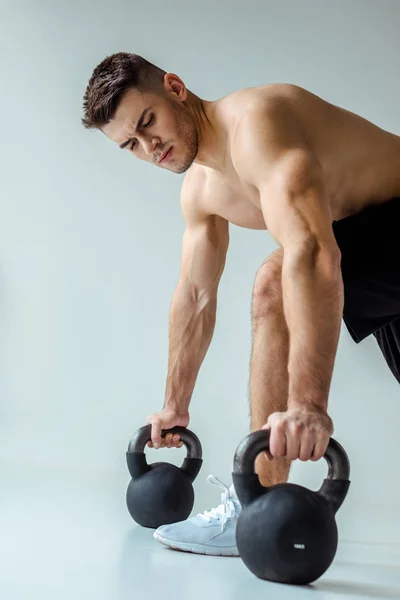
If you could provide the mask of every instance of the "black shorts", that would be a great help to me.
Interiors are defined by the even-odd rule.
[[[400,383],[400,198],[395,198],[381,204],[369,207],[358,213],[333,223],[333,231],[342,256],[341,265],[344,288],[344,305],[343,320],[354,341],[358,343],[371,334],[375,336],[389,366],[396,378]]]

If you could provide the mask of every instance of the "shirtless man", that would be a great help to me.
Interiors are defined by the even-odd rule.
[[[181,193],[181,207],[186,222],[180,277],[171,303],[169,364],[164,408],[147,419],[152,425],[152,447],[181,447],[178,435],[161,438],[161,429],[189,425],[189,405],[197,376],[211,341],[215,324],[218,286],[224,267],[229,239],[228,222],[251,229],[267,229],[280,247],[265,260],[256,274],[252,299],[252,347],[250,377],[251,430],[270,429],[270,453],[258,456],[256,470],[263,486],[287,481],[291,460],[319,460],[324,454],[334,427],[328,412],[328,398],[342,318],[356,344],[373,333],[394,376],[400,383],[400,284],[398,226],[400,215],[400,138],[353,113],[338,107],[297,86],[282,83],[240,90],[216,101],[205,101],[189,91],[177,75],[163,71],[135,54],[120,53],[106,58],[92,73],[84,98],[84,127],[100,129],[108,138],[134,156],[177,174],[185,173]],[[179,523],[161,527],[154,533],[155,538],[171,547],[214,555],[236,555],[235,524],[241,507],[233,489],[211,476],[211,482],[223,487],[222,505]]]

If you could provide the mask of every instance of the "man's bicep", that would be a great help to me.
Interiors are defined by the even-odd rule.
[[[180,279],[191,285],[198,293],[215,293],[224,269],[229,241],[229,225],[226,220],[216,215],[210,215],[198,221],[187,224],[183,237]]]
[[[271,234],[277,242],[284,247],[305,245],[310,240],[317,241],[318,245],[329,247],[335,244],[333,234],[330,208],[323,180],[306,174],[300,175],[303,181],[300,186],[291,172],[279,174],[276,179],[260,183],[259,191],[260,195],[260,204],[266,225]]]

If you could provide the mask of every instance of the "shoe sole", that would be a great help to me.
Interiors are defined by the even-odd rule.
[[[196,544],[172,542],[162,536],[156,532],[152,533],[154,538],[161,543],[173,549],[191,553],[214,556],[239,557],[238,551],[236,547],[220,548],[205,548],[204,545],[196,545]]]

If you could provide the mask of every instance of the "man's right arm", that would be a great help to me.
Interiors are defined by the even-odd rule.
[[[197,377],[213,335],[216,319],[217,297],[218,285],[224,268],[229,241],[229,225],[226,220],[216,215],[211,215],[201,209],[199,199],[190,197],[190,193],[183,191],[181,206],[186,223],[186,228],[183,238],[180,277],[172,299],[170,314],[168,373],[164,408],[175,410],[179,413],[187,412]]]
[[[149,416],[146,422],[152,424],[150,447],[178,447],[182,445],[178,434],[161,436],[162,430],[171,428],[178,424],[186,428],[189,423],[189,406],[198,374],[212,338],[216,321],[217,293],[219,283],[225,264],[227,250],[229,243],[229,225],[226,220],[204,209],[202,186],[189,186],[185,179],[181,194],[181,204],[186,226],[183,238],[180,277],[173,295],[170,311],[168,371],[164,407],[161,412]]]

